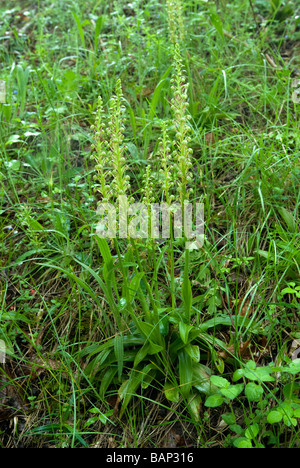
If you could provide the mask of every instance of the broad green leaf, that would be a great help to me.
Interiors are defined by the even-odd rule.
[[[83,26],[78,16],[75,12],[72,12],[72,14],[77,25],[78,31],[81,39],[82,45],[84,49],[86,48],[85,44],[85,40],[84,35]]]
[[[96,241],[98,245],[99,249],[105,263],[108,264],[112,263],[112,257],[110,249],[106,240],[106,239],[95,236]]]
[[[187,344],[188,342],[189,334],[190,330],[194,327],[192,325],[188,325],[183,322],[179,322],[179,333],[182,340],[184,344]]]
[[[273,382],[276,380],[275,377],[271,376],[270,373],[271,371],[272,373],[272,369],[265,367],[258,367],[255,372],[259,381],[266,382]]]
[[[283,393],[286,399],[288,399],[297,398],[300,390],[300,382],[294,381],[292,382],[290,382],[284,386],[283,391]]]
[[[108,348],[109,349],[104,349],[96,355],[96,357],[89,362],[86,367],[85,370],[88,374],[89,375],[94,375],[101,370],[102,366],[102,365],[105,361],[105,365],[107,365],[107,361],[108,362],[112,360],[113,363],[115,360],[115,355],[116,354],[112,353],[112,350]]]
[[[252,448],[252,445],[251,440],[250,440],[246,438],[237,438],[239,439],[235,439],[234,443],[235,447],[242,449],[243,448]]]
[[[139,273],[137,273],[132,279],[129,286],[129,298],[130,302],[132,302],[140,286],[140,282],[145,273],[141,272]]]
[[[215,352],[215,346],[218,345],[222,348],[224,346],[224,342],[214,336],[213,337],[206,333],[202,333],[199,327],[193,327],[189,334],[189,342],[192,343],[196,339],[202,339],[206,342],[212,354]],[[170,355],[172,359],[176,359],[179,351],[185,346],[180,336],[174,340],[171,344],[169,349]]]
[[[99,345],[98,343],[94,343],[91,345],[87,346],[84,348],[79,352],[79,356],[81,359],[89,354],[89,358],[96,354],[100,354],[103,350],[108,349],[108,352],[110,352],[114,345],[113,340],[109,340]]]
[[[155,90],[153,94],[151,104],[150,103],[149,119],[150,123],[154,118],[155,117],[157,104],[158,104],[162,88],[163,88],[166,82],[166,80],[172,68],[172,66],[170,66],[166,71],[162,77]]]
[[[215,288],[215,292],[207,301],[208,308],[207,310],[210,315],[215,315],[217,312],[218,306],[219,308],[222,303],[221,298],[220,299],[219,294],[217,290]]]
[[[180,397],[179,389],[178,386],[171,382],[166,382],[164,387],[164,391],[166,398],[170,401],[174,402],[178,402]]]
[[[17,172],[20,170],[21,164],[19,160],[17,160],[13,159],[15,160],[11,160],[7,162],[5,162],[5,164],[6,168],[10,170],[10,171]]]
[[[280,214],[285,222],[289,231],[289,232],[293,233],[297,231],[297,226],[295,222],[294,215],[285,208],[283,207],[279,207],[278,209]]]
[[[216,368],[219,372],[221,374],[223,373],[225,368],[225,364],[223,360],[223,359],[218,356],[215,356],[214,359],[214,361]]]
[[[99,421],[99,417],[98,416],[94,416],[90,418],[89,417],[84,426],[84,427],[88,427],[93,424],[94,424]]]
[[[294,412],[292,406],[291,407],[290,402],[285,402],[281,403],[280,407],[278,407],[278,411],[279,411],[284,415],[291,417],[292,417]]]
[[[11,118],[12,108],[12,106],[8,104],[3,104],[2,107],[2,111],[4,116],[6,120],[6,122],[9,122]]]
[[[220,314],[215,317],[206,321],[199,326],[199,330],[200,332],[204,332],[208,330],[210,328],[214,328],[220,325],[228,326],[232,326],[231,318],[227,315]],[[249,321],[250,320],[246,318],[241,316],[239,316],[235,318],[237,325],[243,325],[244,327],[248,325]]]
[[[255,439],[259,433],[260,429],[259,425],[256,423],[247,427],[246,431],[245,432],[245,437],[247,437],[249,439]]]
[[[164,347],[161,345],[155,343],[148,339],[150,347],[149,348],[149,354],[152,355],[157,354],[163,351]]]
[[[91,357],[96,354],[97,354],[106,349],[108,349],[112,350],[114,346],[114,342],[112,338],[99,345],[99,343],[95,343],[86,347],[80,351],[79,356],[81,358],[88,355]],[[145,340],[139,336],[133,335],[128,335],[130,336],[125,336],[123,337],[124,347],[128,347],[132,348],[136,346],[140,346],[144,344]],[[136,355],[136,350],[135,353]]]
[[[255,361],[251,360],[250,360],[248,361],[247,362],[245,368],[247,369],[254,370],[256,369],[256,365]]]
[[[159,330],[161,335],[163,336],[167,336],[169,332],[169,321],[168,316],[164,316],[160,318],[159,323]]]
[[[34,131],[28,131],[24,133],[24,135],[25,137],[36,136],[40,135],[40,132],[38,131],[32,132]]]
[[[98,47],[99,36],[104,22],[104,20],[103,16],[101,16],[97,18],[96,22],[94,38],[94,47],[95,53],[97,53]]]
[[[114,348],[115,356],[117,361],[118,373],[118,378],[120,382],[123,371],[124,355],[124,350],[123,335],[119,334],[121,335],[116,335],[114,339]]]
[[[265,382],[270,382],[275,381],[274,377],[270,375],[270,372],[272,372],[272,369],[264,367],[258,367],[254,370],[249,370],[245,369],[244,371],[244,375],[247,379],[255,381],[255,380]]]
[[[191,415],[195,420],[195,421],[199,421],[200,419],[200,411],[202,402],[201,395],[198,393],[191,393],[188,400],[187,407]]]
[[[3,313],[0,311],[1,322],[6,320],[15,321],[20,321],[28,323],[30,323],[31,320],[27,317],[19,312],[9,310]]]
[[[233,375],[233,381],[236,381],[243,377],[243,376],[250,380],[255,381],[255,380],[261,382],[270,382],[275,381],[274,377],[270,375],[274,370],[273,368],[269,367],[257,367],[255,362],[250,360],[246,364],[245,368],[236,370]]]
[[[213,374],[210,378],[210,380],[213,384],[219,388],[227,388],[230,386],[230,382],[226,379],[222,377],[214,375]]]
[[[150,348],[151,346],[149,342],[147,342],[137,351],[136,356],[134,362],[134,367],[136,367],[139,363],[143,361],[148,354],[150,354]]]
[[[10,145],[14,143],[20,142],[22,141],[20,135],[11,135],[7,141],[6,140],[5,146]],[[19,164],[21,163],[18,160]],[[16,169],[11,169],[14,170]],[[7,164],[9,164],[8,162]]]
[[[105,425],[109,420],[108,416],[112,414],[113,413],[113,409],[106,413],[108,414],[99,413],[98,416],[99,419],[101,423]]]
[[[141,156],[137,147],[134,143],[130,142],[127,142],[126,144],[126,148],[127,148],[133,160],[139,163],[141,162],[140,157]]]
[[[198,364],[193,364],[193,386],[200,392],[209,395],[215,393],[218,389],[210,380],[210,376],[211,372],[210,368],[201,363],[196,363]]]
[[[282,420],[283,416],[279,411],[273,410],[269,412],[267,416],[267,420],[270,424],[274,424],[280,422]]]
[[[184,304],[186,320],[190,321],[190,316],[192,304],[192,291],[190,279],[188,277],[188,271],[184,276],[184,280],[182,286],[182,296]]]
[[[245,394],[249,401],[259,401],[264,392],[264,390],[262,386],[253,382],[251,382],[247,384],[245,388]]]
[[[192,360],[191,358],[185,350],[181,350],[178,355],[179,361],[179,369],[180,389],[181,391],[184,396],[187,397],[191,389],[193,380],[193,371]]]
[[[244,388],[244,384],[237,384],[235,385],[231,385],[230,387],[226,388],[221,388],[220,391],[221,392],[223,396],[232,400],[236,398],[243,390]]]
[[[231,424],[229,427],[230,430],[235,433],[235,434],[242,435],[244,431],[240,425],[238,424]]]
[[[132,397],[136,395],[136,392],[139,386],[141,386],[142,382],[144,378],[153,368],[153,364],[149,364],[144,367],[140,369],[133,369],[130,373],[129,377],[121,386],[118,391],[120,400],[122,401],[122,405],[119,416],[121,418],[130,401]]]
[[[281,295],[290,294],[295,294],[295,289],[288,287],[287,287],[282,290],[281,291]]]
[[[153,325],[149,323],[138,319],[136,322],[136,326],[137,325],[139,330],[146,339],[150,337],[152,334],[154,327]]]
[[[256,370],[255,371],[251,370],[249,370],[245,369],[244,371],[244,375],[247,379],[252,380],[259,380]]]
[[[150,323],[140,320],[136,320],[136,325],[141,333],[143,334],[145,338],[153,343],[158,345],[161,346],[162,344],[162,338],[160,334],[159,326],[155,326]]]
[[[90,372],[90,374],[95,374],[101,370],[103,370],[110,366],[114,366],[118,367],[118,362],[116,358],[114,351],[107,354],[109,355],[104,359],[106,352],[103,352],[90,361],[86,368],[87,376]],[[133,363],[136,356],[136,353],[134,349],[130,349],[128,350],[124,350],[123,362],[129,362]]]
[[[113,283],[113,263],[111,262],[107,263],[104,263],[102,272],[103,274],[103,278],[107,287],[110,288]]]
[[[286,415],[283,416],[283,421],[286,426],[290,427],[291,425],[296,426],[297,424],[297,419],[294,418]]]
[[[223,24],[218,14],[213,12],[210,13],[210,18],[213,25],[223,40],[224,40],[224,37]]]
[[[227,425],[231,425],[235,424],[236,420],[235,415],[232,413],[225,413],[221,415],[222,418]]]
[[[224,400],[222,396],[223,395],[217,394],[213,394],[215,395],[210,395],[205,401],[205,403],[204,403],[206,407],[217,407],[223,404]]]
[[[298,358],[296,359],[295,359],[289,364],[289,368],[284,370],[288,371],[287,372],[293,375],[300,373],[300,359]]]
[[[244,375],[244,370],[242,369],[237,369],[234,373],[232,379],[235,382],[241,379]]]
[[[187,352],[194,362],[199,362],[200,360],[200,350],[199,346],[195,345],[187,344],[185,348],[184,348],[186,352]]]
[[[101,378],[101,383],[99,393],[102,399],[103,398],[104,399],[105,398],[105,394],[109,386],[112,382],[118,371],[118,370],[117,366],[113,367],[109,367],[102,377]]]
[[[148,388],[151,384],[151,383],[155,378],[157,373],[157,369],[156,368],[151,368],[147,374],[144,374],[141,384],[142,389],[144,389]]]

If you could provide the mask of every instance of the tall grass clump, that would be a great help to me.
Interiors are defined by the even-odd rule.
[[[68,2],[15,0],[13,9],[4,1],[0,8],[1,65],[0,81],[5,80],[7,93],[0,92],[0,347],[5,344],[6,362],[0,362],[0,446],[168,447],[173,446],[271,447],[298,446],[300,413],[299,306],[299,145],[297,87],[298,76],[299,8],[296,2],[253,2],[238,0],[228,2],[165,0],[96,2],[91,0]],[[202,200],[205,204],[205,241],[197,243],[198,212]]]
[[[114,336],[102,345],[89,345],[81,354],[89,357],[88,369],[97,374],[101,381],[101,391],[103,396],[110,385],[118,385],[118,395],[122,405],[121,414],[125,411],[132,397],[139,389],[156,388],[162,382],[167,399],[178,402],[183,398],[190,413],[198,420],[202,389],[209,393],[209,369],[200,362],[200,346],[211,347],[210,340],[205,332],[201,334],[199,328],[192,322],[192,292],[189,277],[189,257],[186,249],[181,289],[176,290],[175,259],[175,243],[172,226],[170,239],[158,248],[153,246],[154,262],[152,278],[147,269],[147,259],[142,254],[146,247],[148,241],[143,239],[115,239],[115,247],[118,253],[119,265],[123,285],[120,291],[115,278],[118,315],[130,319],[121,329],[117,328]],[[192,168],[192,151],[190,147],[190,119],[188,113],[187,85],[179,45],[175,42],[173,59],[172,94],[170,105],[173,121],[163,121],[161,125],[161,135],[158,142],[157,159],[160,163],[159,172],[162,178],[159,198],[169,204],[177,200],[182,208],[191,196]],[[119,195],[129,194],[130,184],[123,143],[124,120],[120,104],[121,98],[121,83],[119,79],[116,88],[116,97],[112,98],[109,110],[108,125],[109,130],[104,131],[99,119],[103,117],[103,109],[101,97],[94,128],[96,128],[93,160],[95,158],[98,183],[96,187],[104,199],[116,200]],[[152,166],[149,160],[143,176],[144,185],[134,194],[149,207],[155,199],[154,190],[159,190],[151,172]],[[110,259],[109,247],[105,239],[100,239],[99,244],[105,264],[105,271],[110,269],[112,277],[117,278],[117,267],[109,266],[106,259]],[[169,279],[169,300],[167,295],[163,298],[157,286],[157,277],[164,268]],[[106,181],[108,173],[111,180],[109,189]],[[108,359],[111,367],[107,367]],[[198,385],[200,381],[204,387]]]

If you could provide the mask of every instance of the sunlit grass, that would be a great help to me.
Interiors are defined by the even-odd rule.
[[[236,436],[245,437],[245,427],[260,423],[259,434],[251,443],[274,447],[297,446],[298,425],[283,423],[271,425],[265,417],[269,408],[287,399],[287,385],[297,381],[297,374],[268,383],[262,401],[248,401],[244,395],[213,411],[205,406],[210,373],[231,379],[234,371],[254,359],[258,365],[289,365],[291,342],[299,337],[299,299],[296,293],[280,294],[290,283],[299,286],[299,105],[292,102],[292,79],[298,74],[292,45],[299,41],[298,5],[294,2],[293,13],[272,10],[268,2],[256,3],[253,13],[250,2],[204,2],[182,1],[182,18],[167,11],[174,2],[96,2],[88,1],[55,3],[48,1],[2,2],[0,9],[1,66],[0,79],[6,81],[7,101],[0,105],[0,338],[6,342],[8,359],[0,378],[0,417],[5,405],[1,392],[13,388],[12,408],[19,408],[14,443],[26,446],[98,446],[136,447],[169,445],[169,428],[180,432],[178,446],[232,446]],[[133,197],[142,199],[147,166],[152,174],[153,196],[157,204],[167,198],[162,159],[166,158],[165,173],[178,170],[174,154],[162,156],[171,148],[179,131],[174,114],[172,82],[174,59],[173,42],[177,41],[188,86],[189,142],[183,137],[178,147],[188,157],[187,145],[192,149],[191,178],[173,178],[173,184],[192,189],[190,201],[205,203],[205,246],[185,255],[182,239],[153,242],[119,240],[103,242],[94,235],[97,222],[97,203],[104,193],[95,190],[100,177],[91,158],[98,98],[102,98],[103,116],[112,128],[112,100],[118,82],[124,108],[124,154]],[[220,430],[216,419],[226,412],[236,416],[241,434]],[[0,423],[1,446],[11,446],[12,440]],[[284,21],[278,23],[278,15],[287,15]]]

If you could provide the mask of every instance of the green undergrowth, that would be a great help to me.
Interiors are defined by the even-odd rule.
[[[6,353],[6,363],[0,366],[0,442],[2,447],[175,447],[288,447],[298,447],[300,414],[298,349],[300,345],[299,310],[299,104],[295,100],[299,70],[299,7],[296,1],[163,1],[68,1],[2,2],[0,6],[0,80],[6,83],[6,95],[0,107],[0,339]],[[204,204],[204,242],[200,248],[185,250],[185,239],[102,238],[97,235],[100,202],[115,203],[119,194],[147,204],[179,201]]]

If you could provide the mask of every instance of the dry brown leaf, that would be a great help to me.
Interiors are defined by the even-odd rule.
[[[115,395],[114,395],[107,397],[107,402],[112,408],[113,406],[113,415],[116,416],[117,416],[119,408],[120,403],[120,399],[119,396]]]
[[[205,134],[204,138],[206,145],[210,146],[211,145],[215,144],[217,141],[217,137],[211,132]]]
[[[236,302],[231,300],[231,298],[229,298],[229,305],[232,311],[233,310],[237,309],[237,315],[244,316],[242,317],[246,316],[249,317],[252,313],[253,311],[251,305],[251,300],[249,299],[245,299],[245,296],[243,296],[239,299],[238,303],[239,302],[237,306],[236,307]]]
[[[10,419],[19,413],[22,413],[27,410],[27,406],[22,390],[19,386],[11,384],[10,381],[13,381],[15,377],[8,369],[5,365],[3,369],[1,366],[0,373],[0,421]]]
[[[182,444],[182,438],[179,434],[178,435],[174,429],[171,429],[166,435],[164,440],[162,444],[162,448],[176,448],[177,446]]]
[[[241,301],[242,305],[239,309],[238,314],[241,316],[245,316],[249,317],[250,316],[252,312],[251,307],[251,301],[248,299],[244,300],[243,302],[243,300]]]
[[[109,437],[108,440],[107,448],[111,449],[114,448],[118,448],[118,444],[114,437]]]
[[[153,89],[149,87],[144,87],[141,91],[141,92],[137,94],[137,99],[140,99],[142,97],[148,97],[153,93]]]
[[[272,66],[270,67],[277,69],[278,67],[273,59],[270,55],[266,53],[265,56],[265,57],[270,65]]]
[[[225,359],[233,355],[235,355],[235,345],[233,344],[231,345],[229,345],[226,350],[218,353],[218,354],[220,357]],[[239,348],[239,352],[241,356],[241,357],[245,357],[245,356],[249,350],[248,349],[249,343],[250,345],[250,340],[248,340],[240,344]]]
[[[291,359],[293,360],[299,358],[300,352],[300,339],[294,339],[292,343],[289,354],[291,355]]]

